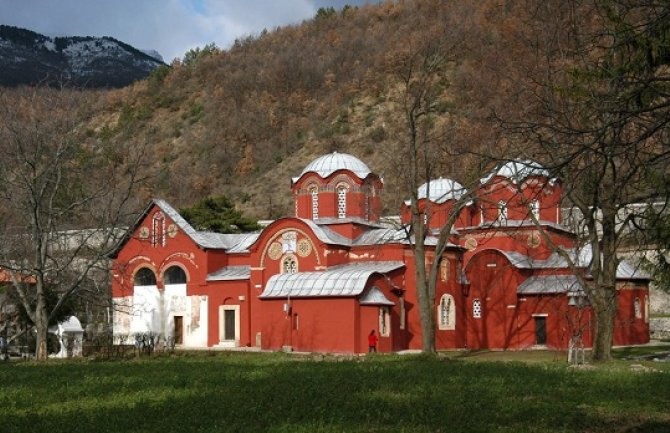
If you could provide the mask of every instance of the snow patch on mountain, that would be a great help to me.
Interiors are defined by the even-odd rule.
[[[45,80],[67,77],[71,84],[89,87],[120,87],[144,78],[153,70],[164,64],[161,55],[154,50],[141,51],[129,45],[110,37],[49,37],[24,29],[8,26],[0,25],[0,85],[36,84]]]
[[[140,51],[156,60],[161,61],[159,62],[164,62],[164,59],[161,54],[157,51],[153,49],[141,49]]]

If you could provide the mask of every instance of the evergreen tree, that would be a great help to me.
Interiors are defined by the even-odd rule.
[[[201,200],[192,206],[180,209],[181,215],[193,226],[198,230],[211,231],[221,233],[242,233],[255,231],[259,228],[258,224],[253,220],[243,215],[241,211],[237,209],[232,201],[225,196],[220,196],[216,197],[207,197]]]

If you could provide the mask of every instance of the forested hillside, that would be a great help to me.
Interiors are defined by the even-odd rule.
[[[401,105],[403,92],[397,68],[426,46],[436,45],[448,59],[448,69],[440,79],[441,100],[433,122],[444,130],[442,139],[447,149],[494,150],[505,144],[497,140],[492,113],[513,110],[520,113],[526,105],[517,89],[515,78],[531,48],[518,29],[542,14],[542,10],[528,10],[517,3],[468,1],[410,0],[336,11],[322,10],[315,18],[300,24],[239,39],[228,51],[211,46],[187,53],[182,61],[158,69],[149,78],[119,90],[100,92],[79,131],[89,140],[118,147],[131,143],[147,143],[146,162],[153,168],[147,188],[138,193],[138,203],[155,196],[165,198],[177,207],[191,204],[208,195],[226,194],[255,218],[273,218],[291,213],[290,180],[314,157],[335,150],[356,154],[385,178],[385,212],[395,214],[407,191],[396,175],[399,165],[394,148],[405,140],[407,132]],[[440,173],[457,178],[464,165],[449,165],[448,152],[436,157],[444,165]]]

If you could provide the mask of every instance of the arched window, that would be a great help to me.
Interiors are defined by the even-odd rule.
[[[281,273],[291,274],[292,273],[297,273],[298,271],[298,264],[297,259],[293,254],[285,256],[286,257],[282,260],[282,264]]]
[[[535,199],[531,201],[530,207],[531,213],[535,218],[539,220],[540,216],[540,204],[539,200]]]
[[[134,286],[156,286],[156,277],[154,273],[151,269],[145,267],[140,269],[136,273],[134,277]]]
[[[443,330],[455,330],[455,308],[454,299],[452,295],[446,294],[441,297],[440,302],[438,308],[438,329]]]
[[[178,266],[172,266],[164,272],[163,279],[165,284],[187,284],[187,278],[186,274],[182,268]]]
[[[347,187],[342,185],[337,187],[337,202],[338,218],[346,218],[347,206],[346,199]]]
[[[472,305],[472,314],[473,318],[477,318],[477,319],[481,318],[482,311],[480,299],[474,299]]]
[[[312,213],[312,219],[316,220],[317,219],[319,218],[319,208],[318,193],[318,189],[315,187],[310,190],[311,197]]]
[[[634,311],[635,317],[636,319],[640,319],[642,318],[641,303],[639,297],[635,297],[634,302]]]
[[[506,202],[501,200],[498,205],[499,215],[499,220],[502,221],[507,219],[508,215],[508,211],[507,204]]]

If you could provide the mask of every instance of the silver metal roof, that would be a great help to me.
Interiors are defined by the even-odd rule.
[[[552,253],[546,260],[540,260],[534,259],[520,253],[512,251],[505,251],[497,249],[487,249],[491,251],[497,251],[506,257],[512,265],[518,269],[565,269],[569,268],[568,261],[556,252]],[[621,260],[618,266],[616,274],[616,279],[632,279],[649,280],[650,276],[643,270],[634,266],[625,260]],[[586,246],[579,250],[573,249],[567,251],[576,268],[587,268],[590,264],[592,255],[590,246]],[[586,277],[591,277],[588,273]]]
[[[215,272],[208,274],[206,278],[207,281],[223,281],[242,280],[246,280],[250,278],[250,266],[246,265],[240,266],[231,266],[225,267],[220,269]]]
[[[406,234],[403,229],[387,228],[368,230],[362,234],[353,241],[353,245],[377,245],[395,243],[403,243],[406,239]]]
[[[373,286],[362,295],[359,299],[359,305],[375,305],[394,306],[395,304],[387,298],[379,288],[375,286]]]
[[[197,244],[202,248],[211,249],[223,249],[231,253],[247,252],[249,247],[254,243],[259,236],[259,233],[229,234],[202,231],[198,231],[194,228],[171,206],[165,201],[161,199],[154,199],[153,201],[161,210],[168,217],[186,234]]]
[[[535,176],[549,177],[550,173],[540,164],[534,161],[528,160],[514,160],[503,164],[487,176],[481,179],[480,182],[484,184],[488,182],[496,176],[500,176],[508,178],[514,183],[522,182],[526,177]]]
[[[517,294],[558,294],[562,293],[575,294],[584,294],[584,289],[575,275],[548,275],[546,276],[534,276],[530,277],[517,287]]]
[[[365,226],[373,228],[380,228],[385,227],[381,224],[377,223],[366,220],[363,218],[355,216],[348,216],[344,218],[329,217],[321,218],[316,219],[315,222],[320,225],[334,225],[341,224],[354,223]]]
[[[478,229],[490,229],[494,228],[497,229],[527,227],[532,227],[537,225],[532,221],[528,220],[495,219],[497,220],[482,223],[476,226],[470,226],[458,229],[459,232],[463,232]],[[542,227],[548,227],[565,232],[572,233],[567,227],[550,221],[540,220],[538,224]]]
[[[307,219],[299,219],[303,222],[310,227],[310,228],[319,240],[324,243],[334,245],[351,246],[352,242],[351,240],[328,228],[329,227],[318,225],[314,221]]]
[[[468,192],[461,184],[451,179],[439,178],[423,184],[418,189],[418,200],[428,198],[432,203],[441,204],[449,200],[458,199]],[[408,206],[411,202],[407,200],[405,202]]]
[[[177,211],[164,200],[160,199],[154,199],[153,203],[157,205],[165,215],[166,215],[185,233],[191,237],[197,234],[197,232]]]
[[[248,233],[244,234],[231,235],[235,237],[235,243],[229,248],[227,250],[228,253],[241,253],[248,252],[250,247],[256,242],[260,235],[260,233]]]
[[[405,266],[403,262],[395,261],[388,262],[364,262],[347,264],[333,267],[325,271],[315,272],[303,272],[288,274],[277,274],[270,278],[260,298],[312,297],[347,297],[358,296],[362,293],[369,278],[376,273],[387,273]]]
[[[293,180],[295,182],[308,172],[313,172],[324,178],[328,177],[337,170],[345,169],[352,172],[361,179],[367,177],[371,172],[370,168],[358,158],[352,155],[344,153],[333,152],[333,153],[322,156],[314,160],[309,164],[305,168],[298,177],[294,177]]]

